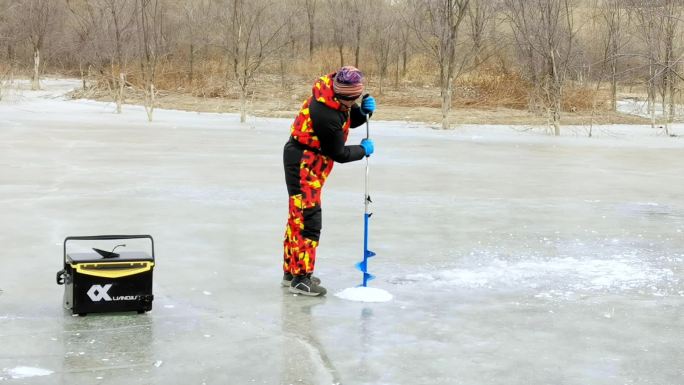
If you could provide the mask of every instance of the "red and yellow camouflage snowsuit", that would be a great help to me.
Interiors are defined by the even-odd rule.
[[[364,123],[366,119],[355,104],[350,110],[343,106],[334,95],[332,85],[333,73],[319,78],[314,84],[313,95],[304,102],[297,117],[291,127],[291,136],[284,149],[284,166],[289,198],[289,212],[284,241],[283,270],[294,275],[313,273],[322,222],[321,199],[321,192],[326,180],[333,168],[334,162],[346,162],[361,159],[366,154],[361,146],[345,146],[350,126],[356,127]]]

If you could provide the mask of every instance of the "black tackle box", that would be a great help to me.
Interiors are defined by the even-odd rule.
[[[73,314],[84,315],[91,313],[120,312],[135,311],[141,313],[152,310],[153,295],[152,290],[153,272],[155,264],[154,245],[153,238],[149,235],[101,235],[99,236],[76,236],[68,237],[64,240],[63,269],[57,273],[57,283],[65,286],[64,301],[64,308],[72,310]],[[92,248],[90,252],[67,252],[67,242],[72,241],[93,241],[108,241],[134,239],[149,238],[151,254],[143,251],[107,251],[96,248]]]

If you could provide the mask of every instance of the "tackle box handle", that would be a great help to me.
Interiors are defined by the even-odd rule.
[[[150,240],[151,246],[152,260],[155,261],[154,245],[154,241],[151,235],[100,235],[96,236],[71,236],[64,239],[63,246],[63,251],[64,263],[66,267],[66,258],[67,242],[71,240],[108,240],[131,239],[141,239],[145,238]]]

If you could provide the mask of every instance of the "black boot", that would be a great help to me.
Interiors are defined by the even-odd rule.
[[[323,287],[314,283],[312,278],[308,275],[298,275],[293,277],[291,284],[288,290],[292,293],[305,295],[308,296],[324,296],[328,291]]]
[[[290,287],[293,279],[293,275],[289,272],[285,272],[282,279],[281,284],[284,287]],[[319,285],[321,284],[321,280],[317,277],[312,275],[310,275],[311,281],[314,285]]]

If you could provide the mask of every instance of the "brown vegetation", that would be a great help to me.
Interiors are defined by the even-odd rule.
[[[291,116],[309,92],[313,79],[344,64],[357,64],[368,75],[368,89],[380,102],[377,118],[418,120],[438,124],[445,128],[464,123],[540,123],[552,125],[557,135],[562,124],[643,121],[614,111],[618,91],[627,87],[644,90],[653,112],[656,102],[667,106],[666,122],[650,121],[654,125],[676,120],[674,105],[680,96],[678,58],[683,54],[681,27],[682,0],[381,0],[285,0],[277,2],[262,0],[71,0],[62,3],[49,0],[0,0],[0,65],[6,78],[48,72],[83,78],[83,89],[74,95],[116,101],[118,113],[123,103],[145,103],[150,120],[155,106],[213,111],[232,111],[272,116]],[[27,10],[41,16],[27,18]]]

